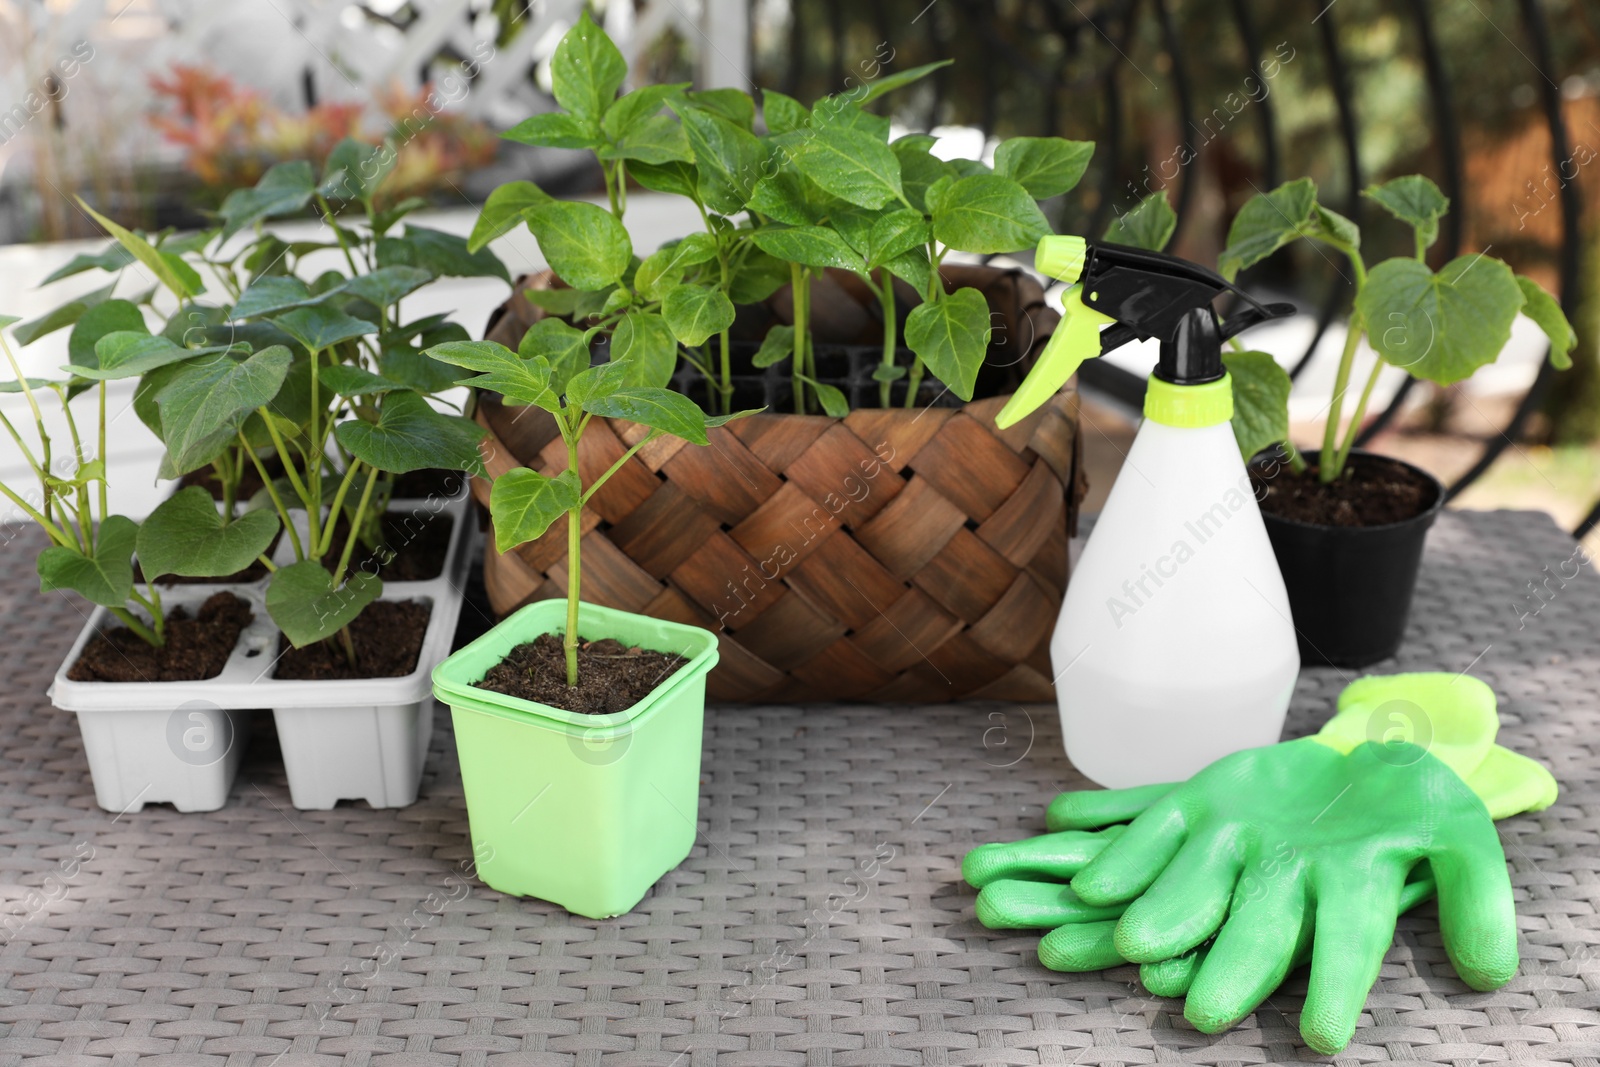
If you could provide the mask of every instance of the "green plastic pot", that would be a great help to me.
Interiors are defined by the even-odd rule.
[[[488,691],[474,685],[513,648],[546,633],[564,633],[566,602],[550,600],[527,605],[445,660],[433,671],[434,694],[451,708],[478,876],[496,891],[551,901],[578,915],[603,919],[628,912],[658,879],[686,859],[696,836],[706,675],[718,660],[717,637],[707,630],[581,603],[578,632],[586,640],[613,638],[626,645],[683,655],[689,661],[632,708],[609,715],[586,715]]]

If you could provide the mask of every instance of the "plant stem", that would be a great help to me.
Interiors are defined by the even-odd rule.
[[[732,395],[730,343],[730,331],[726,328],[719,333],[720,368],[721,414],[732,414]],[[722,292],[727,293],[729,285],[729,266],[726,252],[721,246],[719,241],[718,252]]]
[[[1362,391],[1343,442],[1336,456],[1333,477],[1336,478],[1342,473],[1349,454],[1358,436],[1372,392],[1385,364],[1382,359],[1376,359]]]
[[[160,648],[164,646],[164,639],[156,635],[126,608],[113,606],[107,608],[108,612],[118,619],[129,630],[153,647]]]
[[[1348,325],[1347,338],[1340,358],[1325,428],[1324,440],[1319,459],[1319,479],[1325,483],[1333,479],[1344,395],[1348,385],[1355,353],[1364,330],[1364,324],[1359,312],[1353,312]]]
[[[325,197],[319,193],[316,198],[323,213],[324,219],[333,231],[339,246],[343,253],[353,276],[361,274],[343,234],[336,221],[331,207]]]
[[[897,318],[893,284],[893,277],[886,268],[882,268],[879,273],[881,286],[879,293],[884,323],[884,335],[881,365],[886,371],[891,370],[895,365]],[[892,381],[885,378],[880,384],[880,407],[887,408],[891,405]]]
[[[10,367],[18,382],[32,412],[41,444],[41,462],[35,465],[36,470],[51,474],[51,443],[45,428],[40,408],[26,377],[22,373],[9,345],[0,334],[0,346]],[[46,501],[48,502],[50,491],[48,484],[44,486]],[[21,445],[20,437],[12,430],[13,435]]]
[[[256,409],[261,416],[285,469],[285,473],[301,502],[310,511],[314,510],[313,503],[308,489],[295,467],[286,444],[273,423],[268,410],[264,405]],[[257,456],[256,462],[265,482],[270,486],[272,480],[268,477]],[[240,441],[246,447],[250,447],[241,430]]]
[[[916,400],[924,373],[924,364],[919,356],[914,361],[908,377],[908,387],[904,407],[908,409],[915,407]]]
[[[792,362],[794,405],[796,414],[804,414],[806,410],[803,379],[806,369],[806,354],[809,348],[809,296],[810,270],[798,264],[791,264],[791,277],[794,327]]]
[[[100,381],[98,389],[98,456],[104,464],[106,460],[107,425],[106,414],[107,385],[106,381]],[[99,499],[100,515],[103,520],[108,515],[108,486],[107,471],[102,470],[98,493]]]
[[[53,521],[27,503],[9,487],[0,482],[0,492],[27,515],[31,519],[41,526],[55,543],[71,548],[72,538],[58,527]]]
[[[320,543],[315,546],[317,550],[316,555],[319,559],[330,550],[335,527],[350,485],[357,469],[361,465],[361,461],[352,459],[349,464],[330,507],[329,519]]]
[[[377,480],[378,471],[374,468],[370,473],[351,523],[350,531],[337,566],[333,574],[332,587],[337,589],[342,581],[358,539],[356,532],[369,503]]]
[[[315,546],[321,540],[321,476],[322,458],[325,452],[318,430],[318,417],[320,413],[320,389],[319,378],[320,352],[312,352],[310,362],[310,389],[311,399],[308,430],[309,440],[316,443],[317,455],[306,455],[306,469],[305,478],[309,495],[307,499],[309,542]],[[292,466],[285,456],[286,471]],[[330,514],[329,519],[330,525],[336,517]],[[326,421],[330,424],[334,420],[330,417]]]
[[[244,449],[250,456],[278,513],[283,526],[289,536],[294,549],[297,561],[304,561],[307,557],[304,548],[290,516],[272,480],[260,459],[240,430],[237,436]]]
[[[606,471],[593,481],[587,490],[582,493],[580,503],[586,504],[593,495],[631,458],[646,445],[661,435],[663,431],[651,431],[647,436],[631,447]]]
[[[1297,474],[1303,474],[1307,468],[1304,458],[1292,442],[1286,439],[1281,444],[1285,452],[1292,471]]]
[[[625,213],[627,204],[626,177],[626,168],[625,161],[620,159],[616,161],[617,181],[617,201],[616,216],[620,221]]]
[[[358,666],[358,659],[348,625],[339,630],[338,635],[340,643],[348,661],[352,667]]]
[[[581,567],[582,504],[581,499],[579,504],[568,511],[568,574],[567,619],[563,642],[569,688],[577,686],[578,676],[577,649],[578,643],[578,616],[580,597]],[[578,471],[578,433],[569,433],[565,435],[568,454],[569,470]]]

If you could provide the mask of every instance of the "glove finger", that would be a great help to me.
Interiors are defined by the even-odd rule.
[[[1100,905],[1129,902],[1147,890],[1177,853],[1183,842],[1186,831],[1183,815],[1175,799],[1171,794],[1157,801],[1131,823],[1128,828],[1072,879],[1071,884],[1085,902]]]
[[[1441,930],[1447,952],[1460,977],[1475,990],[1496,989],[1513,977],[1519,964],[1514,903],[1504,852],[1493,824],[1484,812],[1470,811],[1453,820],[1439,837],[1444,844],[1428,856],[1437,885]]]
[[[1177,782],[1120,789],[1071,791],[1061,793],[1050,802],[1046,813],[1046,826],[1052,830],[1087,829],[1130,821],[1176,787]]]
[[[1041,964],[1052,970],[1066,972],[1085,972],[1101,970],[1120,965],[1126,962],[1116,950],[1114,943],[1115,920],[1065,925],[1045,935],[1040,941],[1038,954]]]
[[[1403,878],[1400,867],[1374,862],[1365,877],[1354,871],[1321,874],[1314,882],[1315,913],[1310,984],[1300,1024],[1302,1036],[1313,1049],[1329,1056],[1343,1050],[1352,1038],[1367,997],[1378,976],[1384,956],[1393,940]]]
[[[979,893],[975,908],[977,917],[984,926],[993,929],[1035,928],[1050,929],[1067,924],[1077,924],[1117,919],[1125,908],[1121,905],[1094,907],[1084,904],[1068,885],[1032,881],[1002,880],[988,884]]]
[[[1140,981],[1152,995],[1175,998],[1187,995],[1195,976],[1206,960],[1209,950],[1207,946],[1201,947],[1168,960],[1142,964],[1140,968]]]
[[[1107,843],[1123,833],[1124,827],[1111,827],[1098,832],[1070,831],[1041,835],[1015,842],[985,844],[970,850],[963,859],[962,875],[971,886],[979,889],[999,879],[1044,878],[1065,882],[1080,871],[1106,847]]]
[[[1285,877],[1253,882],[1235,894],[1232,910],[1193,981],[1185,1003],[1184,1016],[1203,1033],[1214,1034],[1231,1027],[1257,1008],[1283,981],[1294,965],[1298,950],[1310,940],[1306,886],[1301,872],[1288,872]]]
[[[1119,952],[1130,961],[1144,963],[1168,959],[1192,949],[1215,934],[1227,916],[1242,866],[1240,853],[1231,840],[1220,833],[1207,833],[1191,836],[1143,895],[1129,904],[1117,927],[1116,942]]]

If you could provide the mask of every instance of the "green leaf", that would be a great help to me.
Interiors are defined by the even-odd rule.
[[[823,190],[858,206],[875,209],[902,196],[900,163],[889,146],[870,134],[847,128],[834,128],[824,137],[799,130],[776,139],[789,153],[796,168]]]
[[[1390,258],[1374,267],[1356,299],[1356,308],[1363,318],[1370,343],[1385,361],[1402,368],[1416,376],[1445,386],[1466,379],[1480,366],[1495,360],[1509,338],[1511,326],[1525,297],[1511,269],[1499,260],[1481,254],[1457,257],[1436,274],[1416,259],[1405,257]]]
[[[908,315],[905,327],[906,342],[927,368],[964,401],[972,398],[976,376],[987,350],[991,328],[990,309],[982,293],[972,288],[963,288],[932,303],[921,304]]]
[[[830,203],[838,203],[831,196],[797,171],[782,169],[776,173],[767,175],[756,183],[748,204],[749,208],[780,222],[796,225],[811,225],[819,222],[827,215]]]
[[[754,131],[755,104],[750,94],[735,88],[717,88],[713,89],[685,92],[684,97],[693,106],[719,116],[746,130]]]
[[[711,336],[729,327],[735,318],[735,309],[727,296],[720,291],[697,285],[685,284],[672,289],[663,301],[662,314],[675,337],[682,343],[692,347],[702,344]]]
[[[656,164],[633,161],[627,168],[628,174],[642,186],[653,191],[684,196],[699,201],[697,168],[689,163],[678,161]]]
[[[338,396],[351,397],[381,394],[408,387],[403,383],[397,382],[355,365],[347,364],[336,364],[318,369],[319,386],[333,391]]]
[[[1434,182],[1422,175],[1409,175],[1393,179],[1380,185],[1370,186],[1362,192],[1364,196],[1376,202],[1392,215],[1412,226],[1423,249],[1431,246],[1437,238],[1439,218],[1447,212],[1450,202]]]
[[[480,376],[462,383],[499,392],[514,404],[537,405],[553,412],[560,410],[559,398],[550,390],[551,367],[540,357],[523,358],[498,343],[485,341],[459,341],[440,344],[426,350],[428,356],[444,363],[480,372]]]
[[[502,134],[504,139],[537,147],[550,147],[568,149],[587,149],[595,147],[600,143],[598,136],[573,115],[557,112],[549,112],[529,117]]]
[[[291,276],[267,275],[257,279],[241,294],[233,309],[232,317],[240,320],[256,318],[316,302],[321,298],[313,295],[307,285],[298,278]]]
[[[931,235],[929,224],[920,211],[908,209],[901,209],[882,216],[873,222],[868,241],[868,252],[870,264],[875,268],[912,249],[925,246]]]
[[[922,65],[876,79],[868,83],[867,91],[858,101],[864,104],[882,95],[915,82],[940,69],[953,63],[952,59],[948,59]]]
[[[95,347],[103,337],[116,332],[148,333],[141,310],[131,302],[123,300],[110,300],[87,310],[74,326],[68,342],[69,364],[94,368],[99,365]]]
[[[117,271],[134,262],[134,257],[127,249],[118,244],[113,244],[100,253],[78,253],[66,264],[50,274],[38,284],[40,288],[67,277],[94,269],[110,272]]]
[[[96,533],[93,554],[86,555],[74,547],[54,546],[44,549],[36,559],[41,592],[69,589],[77,592],[96,604],[108,607],[123,607],[131,596],[133,585],[132,557],[138,534],[137,524],[122,515],[110,515],[102,521]]]
[[[733,214],[741,210],[752,195],[755,186],[768,170],[767,147],[749,131],[721,116],[690,106],[677,106],[677,110],[694,153],[698,172],[698,192],[707,206],[724,215]]]
[[[253,188],[233,190],[224,200],[219,211],[224,221],[221,237],[224,242],[241,231],[263,220],[298,213],[308,205],[317,188],[311,164],[303,161],[277,163],[265,173]]]
[[[737,305],[757,303],[765,300],[791,280],[791,270],[789,265],[757,249],[750,249],[746,253],[742,262],[735,268],[728,285],[727,294],[731,302]]]
[[[75,324],[85,313],[109,299],[115,287],[114,281],[112,284],[63,304],[42,316],[16,326],[13,335],[18,344],[26,346],[41,338],[59,330]]]
[[[1524,303],[1520,311],[1540,326],[1550,341],[1550,363],[1560,371],[1572,367],[1570,353],[1577,343],[1577,336],[1559,303],[1535,281],[1525,276],[1517,275],[1516,281],[1524,296]]]
[[[332,576],[319,561],[305,560],[278,569],[273,574],[266,591],[266,607],[273,621],[297,649],[332,636],[351,622],[382,592],[382,581],[371,573],[362,569],[350,574],[344,585],[335,590]]]
[[[1066,193],[1078,184],[1093,155],[1094,142],[1073,141],[1058,137],[1015,137],[1002,142],[995,151],[995,173],[1016,180],[1034,199],[1044,199]]]
[[[346,136],[334,148],[327,159],[318,191],[328,198],[338,200],[359,200],[370,205],[378,189],[395,166],[398,158],[398,152],[391,144],[374,145]]]
[[[776,135],[807,127],[810,123],[810,112],[794,98],[772,89],[762,89],[762,113],[769,134]]]
[[[628,387],[598,396],[587,397],[580,406],[586,412],[604,417],[625,419],[684,439],[698,445],[707,445],[704,412],[691,400],[682,394],[662,388]]]
[[[551,267],[561,279],[577,289],[596,290],[619,282],[631,261],[632,245],[626,229],[612,214],[596,205],[577,201],[552,201],[530,211],[529,226],[538,239],[541,250]]]
[[[174,271],[169,260],[142,238],[95,211],[80,198],[76,199],[80,207],[107,231],[137,260],[182,301],[199,294],[200,289],[191,287],[187,278]]]
[[[1231,224],[1224,250],[1219,257],[1219,273],[1232,281],[1240,271],[1262,260],[1301,234],[1301,229],[1313,219],[1318,189],[1310,178],[1302,178],[1282,184],[1269,193],[1255,195],[1243,206]]]
[[[431,272],[418,268],[405,266],[388,266],[351,278],[325,296],[346,295],[367,301],[380,309],[387,308],[432,280]]]
[[[802,380],[815,392],[825,414],[831,417],[840,418],[848,416],[850,412],[848,401],[844,393],[836,387],[802,375]]]
[[[581,410],[588,410],[588,405],[629,386],[634,375],[632,367],[625,360],[612,360],[606,363],[594,366],[574,376],[568,383],[566,396],[568,404]]]
[[[1361,239],[1360,229],[1353,221],[1334,211],[1319,204],[1315,206],[1312,218],[1304,229],[1305,235],[1340,247],[1352,250],[1359,248]]]
[[[817,102],[811,113],[813,130],[832,132],[837,129],[852,129],[866,134],[879,141],[887,143],[891,126],[889,117],[870,114],[849,101],[837,96],[831,96]]]
[[[780,325],[770,327],[753,359],[754,366],[758,368],[766,368],[781,362],[793,355],[795,329],[792,325]]]
[[[756,231],[750,240],[763,251],[781,260],[816,268],[836,267],[861,273],[864,269],[863,258],[834,231],[821,226],[806,226],[781,229],[769,228]]]
[[[631,132],[644,127],[648,120],[657,116],[669,98],[680,93],[692,84],[688,82],[647,85],[625,94],[617,100],[606,113],[601,125],[602,132],[613,141],[619,141],[627,137]]]
[[[561,105],[580,119],[598,126],[626,77],[627,66],[622,54],[585,10],[576,25],[562,38],[551,59],[552,93]]]
[[[378,364],[381,376],[424,394],[437,394],[453,387],[460,376],[455,369],[428,356],[420,348],[407,344],[387,345],[380,354]]]
[[[926,250],[918,248],[909,250],[887,261],[884,265],[893,275],[907,282],[920,294],[926,294],[931,288],[933,281],[933,270]]]
[[[1006,253],[1032,248],[1052,230],[1033,198],[1014,180],[995,174],[981,174],[959,179],[943,195],[933,215],[933,233],[936,239],[953,249],[977,253]]]
[[[1106,241],[1154,251],[1163,250],[1175,231],[1177,218],[1169,204],[1164,191],[1158,191],[1145,197],[1132,209],[1114,218],[1103,237]]]
[[[510,283],[509,273],[502,262],[487,248],[471,251],[465,238],[408,223],[404,238],[382,238],[377,243],[377,261],[379,267],[396,266],[411,266],[426,270],[435,276],[476,277],[495,277]]]
[[[569,469],[553,478],[525,467],[516,467],[495,478],[491,489],[490,508],[498,551],[503,553],[539,537],[561,516],[580,505],[582,494],[578,474]]]
[[[389,392],[381,401],[377,423],[355,420],[344,421],[335,428],[335,435],[341,445],[355,457],[382,471],[397,474],[433,467],[474,472],[483,468],[478,444],[486,432],[470,419],[435,411],[421,395],[409,390]]]
[[[679,349],[676,339],[662,316],[654,313],[635,312],[624,316],[615,327],[611,345],[611,358],[628,361],[632,368],[630,384],[659,388],[667,385],[676,369]]]
[[[277,317],[274,322],[298,341],[311,353],[323,351],[342,342],[378,332],[376,324],[348,315],[335,308],[320,304],[296,309]]]
[[[519,223],[525,222],[530,211],[550,201],[550,197],[531,181],[512,181],[500,185],[489,195],[475,224],[468,242],[469,252],[477,252],[492,241],[509,232]]]
[[[287,348],[275,346],[241,359],[225,353],[205,356],[184,363],[155,397],[160,415],[161,435],[179,475],[207,464],[234,435],[245,416],[276,398],[293,360]]]
[[[943,205],[947,194],[961,176],[955,170],[952,164],[946,163],[950,171],[929,184],[925,192],[926,212],[931,215],[937,213]]]
[[[429,206],[429,201],[423,198],[412,196],[401,201],[393,207],[375,214],[371,226],[374,236],[382,236],[397,223],[411,213]]]
[[[908,135],[893,142],[890,146],[901,166],[902,184],[906,198],[914,209],[926,212],[929,207],[927,196],[928,190],[934,183],[948,176],[953,181],[955,176],[946,162],[931,155],[923,139],[916,135]]]
[[[198,486],[186,487],[162,502],[138,529],[137,550],[140,568],[146,582],[168,574],[189,577],[227,577],[244,569],[269,548],[281,525],[275,512],[269,508],[250,511],[231,522],[225,522],[209,492]]]
[[[597,154],[602,161],[622,159],[650,164],[662,164],[674,161],[691,162],[694,157],[690,142],[680,124],[667,116],[658,115],[643,120],[635,124],[613,144],[601,148]]]
[[[525,333],[519,344],[518,355],[523,360],[544,360],[549,368],[549,388],[556,394],[563,394],[572,377],[591,366],[590,332],[581,331],[558,319],[546,318],[534,323]]]
[[[95,359],[91,365],[68,365],[65,369],[81,378],[98,381],[117,380],[138,377],[158,368],[193,358],[229,352],[233,346],[213,346],[191,349],[178,345],[167,338],[134,331],[108,333],[95,346]]]
[[[633,282],[634,288],[648,300],[658,300],[673,286],[679,283],[688,267],[714,259],[717,254],[717,241],[710,233],[696,232],[673,244],[664,247],[647,257],[636,271]]]
[[[1288,374],[1269,353],[1257,351],[1235,351],[1224,349],[1223,359],[1231,384],[1233,400],[1232,430],[1246,463],[1262,449],[1284,442],[1289,436],[1288,403],[1292,382]]]

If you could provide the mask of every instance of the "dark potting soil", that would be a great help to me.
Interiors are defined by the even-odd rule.
[[[646,696],[688,660],[678,655],[627,646],[612,638],[578,644],[578,686],[569,688],[566,683],[566,659],[560,634],[542,634],[533,641],[516,646],[475,685],[480,688],[583,714],[607,714],[627,710]]]
[[[390,511],[382,517],[383,542],[374,550],[359,544],[352,555],[349,571],[375,572],[385,582],[431,580],[443,572],[454,520],[449,514],[431,513],[424,508],[416,511]],[[342,520],[334,534],[330,554],[326,557],[330,562],[340,560],[348,535],[348,523]]]
[[[221,673],[242,632],[254,617],[247,603],[230,592],[218,592],[207,599],[192,618],[182,606],[167,614],[166,645],[158,650],[122,626],[92,638],[67,674],[73,681],[136,682],[205,680]]]
[[[348,627],[356,653],[356,664],[351,664],[338,636],[298,649],[290,648],[279,658],[273,677],[290,680],[340,680],[407,676],[415,670],[431,611],[429,604],[418,601],[374,601]]]
[[[1351,455],[1341,476],[1326,485],[1317,478],[1317,465],[1312,461],[1303,474],[1295,474],[1286,464],[1278,464],[1271,476],[1259,466],[1250,470],[1262,511],[1288,520],[1317,525],[1347,527],[1380,526],[1404,521],[1423,514],[1435,503],[1437,487],[1419,472],[1381,456]]]

